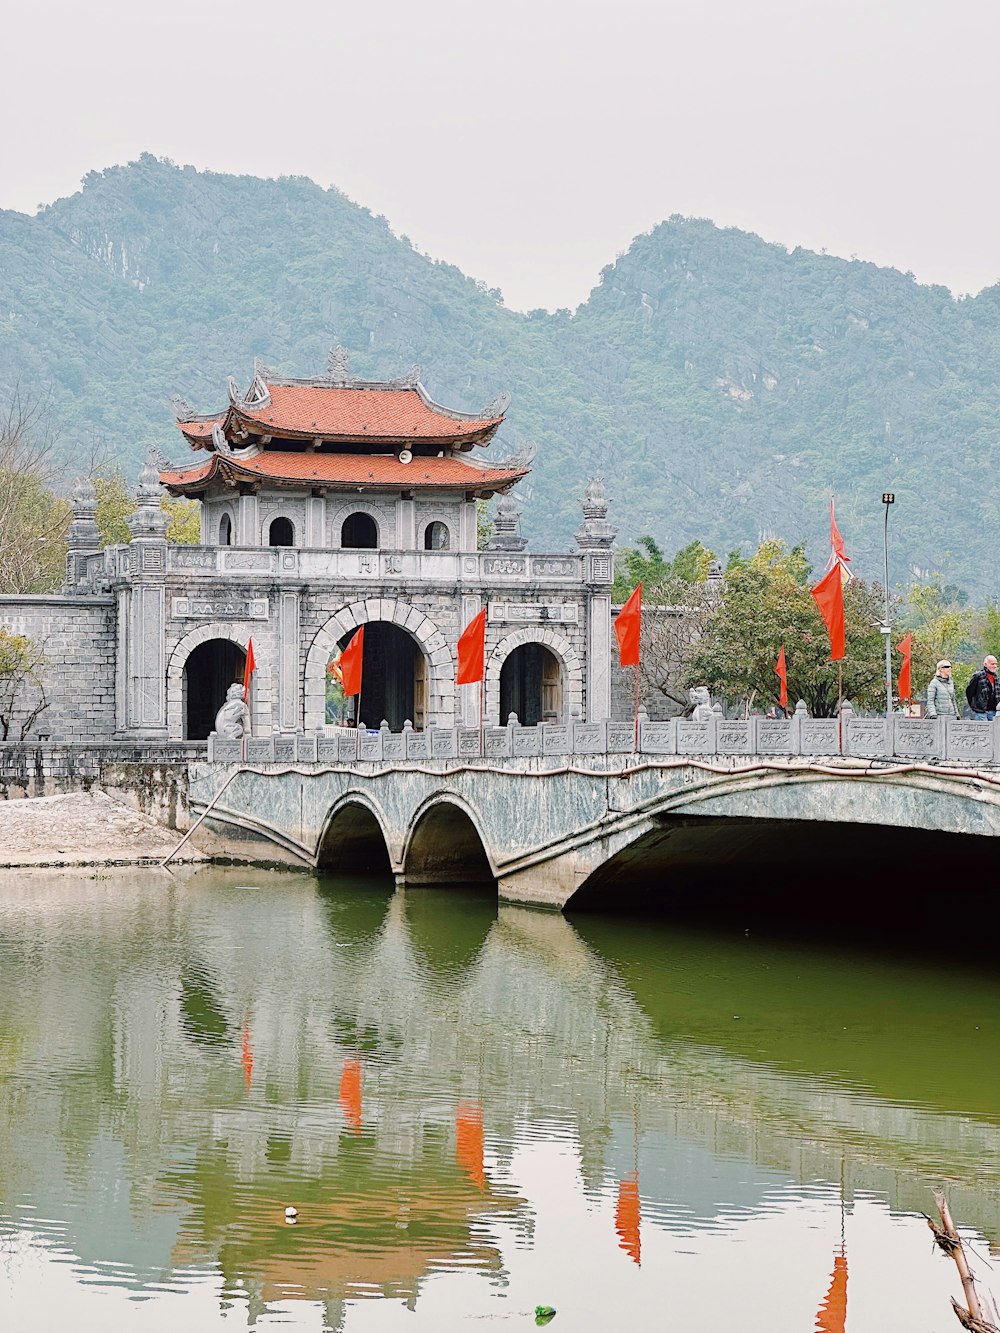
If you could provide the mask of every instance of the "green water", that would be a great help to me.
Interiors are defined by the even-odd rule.
[[[270,1328],[361,1330],[533,1327],[536,1305],[555,1306],[554,1330],[734,1328],[773,1333],[815,1329],[838,1255],[846,1257],[847,1330],[913,1333],[955,1327],[949,1296],[961,1294],[952,1264],[932,1251],[924,1218],[940,1183],[980,1257],[974,1264],[989,1288],[988,1255],[1000,1238],[1000,984],[989,973],[836,948],[593,917],[572,921],[455,891],[409,891],[274,872],[202,870],[30,873],[0,876],[0,1308],[5,1328],[86,1330]]]

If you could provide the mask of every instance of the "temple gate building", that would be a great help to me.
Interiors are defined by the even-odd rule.
[[[329,664],[361,624],[365,626],[363,686],[356,720],[370,727],[477,726],[480,709],[479,685],[456,686],[456,643],[462,629],[484,606],[487,610],[485,704],[486,722],[597,721],[610,716],[612,541],[601,484],[589,486],[574,552],[539,554],[527,551],[510,491],[529,471],[527,456],[491,465],[486,453],[505,416],[506,398],[473,415],[433,403],[415,374],[383,383],[352,378],[343,349],[333,351],[325,378],[288,379],[258,363],[245,393],[230,378],[226,406],[203,415],[174,399],[179,429],[194,458],[180,466],[153,455],[140,475],[130,544],[101,549],[91,483],[77,483],[65,593],[56,598],[3,598],[0,621],[59,648],[50,652],[51,702],[41,724],[47,734],[78,740],[195,741],[207,738],[230,683],[242,678],[248,641],[253,638],[256,667],[251,702],[254,735],[324,728]],[[163,490],[201,502],[201,542],[197,547],[167,544]],[[478,501],[500,496],[490,541],[478,550]],[[78,691],[63,687],[62,668],[73,670],[86,662],[92,703],[83,709]]]

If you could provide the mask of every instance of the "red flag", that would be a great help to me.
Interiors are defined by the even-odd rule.
[[[460,685],[483,681],[484,673],[486,616],[485,607],[472,619],[460,635],[457,646],[458,656],[458,664],[456,682]]]
[[[912,688],[911,681],[912,633],[908,633],[898,645],[898,651],[902,654],[903,660],[898,678],[897,688],[900,701],[905,701],[911,698]]]
[[[640,1263],[641,1247],[640,1227],[641,1219],[641,1210],[638,1179],[636,1173],[631,1173],[620,1181],[616,1211],[615,1223],[620,1247],[638,1264]]]
[[[242,1034],[241,1064],[243,1069],[244,1079],[248,1091],[251,1086],[254,1060],[249,1018],[247,1017],[244,1023]]]
[[[252,636],[248,641],[248,645],[245,660],[245,666],[243,682],[243,701],[247,702],[252,674],[256,666],[252,640]]]
[[[784,709],[787,709],[787,680],[785,650],[784,645],[782,645],[776,662],[775,671],[780,681],[779,705]]]
[[[613,624],[619,647],[620,662],[622,666],[638,666],[640,659],[641,611],[642,583],[639,583],[622,608]]]
[[[826,625],[830,639],[831,661],[843,660],[845,653],[845,633],[843,587],[840,564],[836,563],[811,591],[813,597]]]
[[[844,1333],[846,1323],[847,1303],[847,1284],[848,1274],[847,1259],[844,1254],[835,1255],[833,1272],[830,1285],[824,1302],[817,1314],[815,1327],[818,1333]]]
[[[830,504],[830,525],[832,557],[846,565],[850,563],[850,558],[846,553],[844,542],[836,523],[834,515],[834,502],[831,497]]]
[[[362,687],[362,672],[364,637],[364,626],[361,625],[341,653],[338,662],[340,678],[345,696],[359,695]]]

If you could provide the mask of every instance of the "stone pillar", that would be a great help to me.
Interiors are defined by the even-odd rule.
[[[67,591],[72,592],[88,592],[93,590],[93,583],[88,571],[89,560],[102,551],[102,539],[95,519],[97,502],[94,484],[87,478],[79,478],[75,483],[72,494],[73,518],[69,527],[67,541]]]
[[[278,726],[281,731],[296,731],[302,728],[303,707],[299,684],[299,598],[296,592],[284,591],[280,594],[279,612]]]
[[[476,728],[480,725],[481,709],[479,683],[456,686],[457,701],[456,714],[456,725]],[[484,603],[478,595],[462,595],[461,600],[461,622],[455,637],[457,642],[458,636],[481,609]],[[489,669],[489,649],[487,644],[485,668]],[[490,632],[487,625],[487,637]]]
[[[325,544],[325,499],[322,493],[315,492],[305,501],[305,531],[303,535],[303,545],[310,548],[323,548]]]
[[[238,503],[236,532],[234,544],[240,546],[260,546],[258,500],[256,492],[251,486],[241,487]]]
[[[124,701],[125,717],[118,720],[130,737],[152,740],[166,740],[165,587],[167,552],[165,533],[168,520],[160,505],[163,490],[159,483],[159,474],[153,456],[149,455],[139,475],[136,511],[126,520],[131,534],[128,595],[119,602],[119,612],[125,611],[127,629],[124,637],[125,659]]]
[[[416,511],[415,502],[407,492],[396,503],[396,548],[402,551],[411,551],[417,549],[416,528]]]
[[[467,499],[462,503],[460,513],[460,530],[457,536],[457,546],[459,551],[463,553],[471,553],[478,550],[478,513],[475,498]]]
[[[584,578],[588,588],[586,611],[587,651],[587,675],[585,695],[585,719],[590,722],[606,720],[611,715],[612,634],[611,629],[611,585],[613,581],[613,560],[611,547],[618,530],[607,521],[608,507],[602,482],[594,480],[588,485],[583,503],[584,519],[574,538],[585,556]]]

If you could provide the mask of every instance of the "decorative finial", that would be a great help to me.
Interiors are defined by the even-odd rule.
[[[339,344],[328,353],[328,377],[335,384],[346,384],[350,378],[349,363],[349,354],[346,348]]]
[[[485,407],[479,415],[481,420],[492,420],[503,416],[510,404],[511,400],[511,395],[507,390],[500,394],[489,404]]]
[[[175,393],[170,396],[171,406],[177,421],[182,423],[192,421],[198,415],[196,411],[181,395]]]
[[[582,505],[584,520],[574,537],[578,545],[584,549],[610,549],[618,530],[607,519],[608,507],[603,482],[596,478],[591,480],[587,487]]]
[[[505,494],[498,500],[494,524],[494,532],[488,543],[488,550],[521,551],[525,549],[527,542],[520,534],[520,512],[510,494]]]

